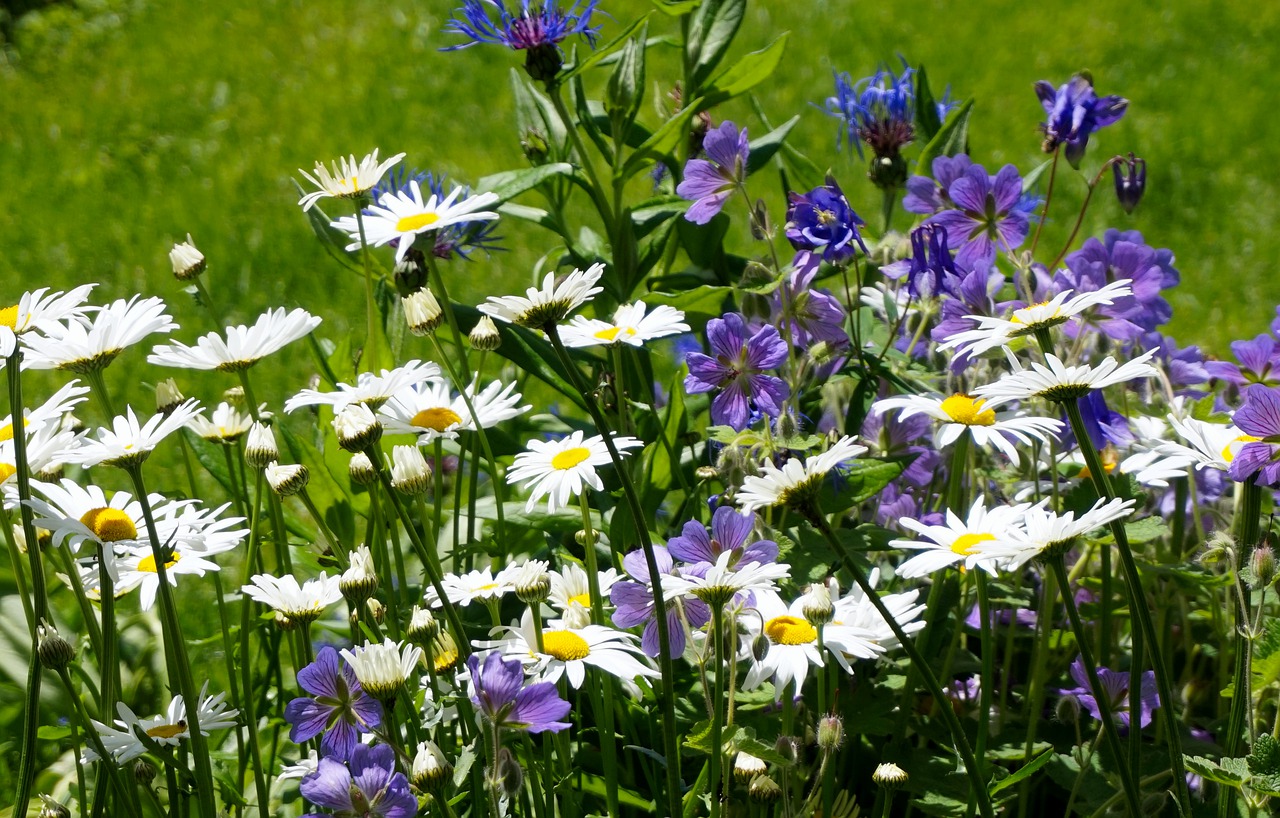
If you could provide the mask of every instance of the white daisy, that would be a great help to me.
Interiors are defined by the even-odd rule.
[[[1009,414],[997,415],[994,410],[1002,401],[995,400],[989,401],[964,394],[957,393],[945,398],[921,395],[891,397],[876,402],[871,409],[878,414],[893,409],[902,409],[900,417],[906,418],[916,414],[924,414],[942,422],[935,437],[935,446],[941,448],[954,442],[967,430],[979,446],[996,448],[1012,461],[1018,461],[1018,450],[1009,439],[1011,437],[1029,446],[1033,437],[1047,444],[1049,436],[1056,437],[1064,425],[1056,419],[1029,417]]]
[[[118,719],[114,722],[121,730],[105,725],[95,720],[93,724],[103,741],[104,749],[121,765],[146,753],[148,749],[133,732],[138,729],[158,744],[176,747],[181,739],[190,739],[186,705],[181,694],[173,697],[164,713],[150,718],[139,718],[124,702],[117,702]],[[207,736],[209,731],[234,727],[240,711],[227,707],[225,693],[207,696],[208,684],[207,680],[200,691],[197,715],[201,734]],[[81,756],[82,763],[89,763],[100,758],[94,751],[86,747]]]
[[[51,293],[48,288],[40,288],[23,294],[17,303],[0,309],[0,353],[6,356],[11,353],[17,336],[21,336],[31,332],[44,332],[60,329],[58,322],[64,319],[84,321],[84,313],[94,308],[82,306],[96,284],[85,284],[65,293],[60,291]]]
[[[735,501],[745,511],[794,502],[802,499],[819,486],[827,473],[840,464],[867,451],[866,447],[855,444],[856,437],[845,436],[833,444],[827,451],[802,460],[797,457],[789,459],[780,470],[769,459],[763,463],[761,475],[746,477]]]
[[[31,335],[23,339],[29,350],[23,366],[32,369],[57,369],[85,373],[102,369],[128,347],[157,332],[168,333],[179,326],[166,311],[164,300],[155,297],[143,299],[136,295],[128,300],[118,300],[98,309],[89,323],[74,318],[48,327],[45,333]]]
[[[789,564],[770,562],[762,563],[754,561],[730,567],[730,562],[736,559],[737,555],[734,551],[725,551],[701,574],[690,573],[664,575],[660,578],[665,598],[673,594],[690,594],[713,606],[723,606],[737,594],[767,591],[775,593],[777,580],[789,577]]]
[[[250,598],[271,608],[295,622],[302,623],[313,621],[321,616],[326,608],[342,599],[338,576],[330,576],[322,572],[318,577],[300,584],[293,575],[278,577],[268,574],[258,574],[251,577],[250,584],[242,586],[241,591]]]
[[[1073,511],[1060,515],[1038,504],[1023,511],[1022,525],[1008,529],[996,540],[974,544],[974,549],[983,556],[998,559],[1006,571],[1014,571],[1045,552],[1069,547],[1078,538],[1092,531],[1129,515],[1133,510],[1135,501],[1116,498],[1109,501],[1101,498],[1091,508],[1077,519]]]
[[[69,478],[57,484],[33,481],[32,486],[44,499],[33,497],[28,504],[34,513],[35,524],[51,533],[53,545],[64,543],[75,553],[85,541],[110,550],[117,545],[128,547],[150,546],[141,504],[128,491],[113,492],[109,498],[102,489],[94,485],[83,486]],[[190,505],[195,501],[171,501],[159,494],[151,494],[149,498],[157,524],[157,535],[162,541],[175,531],[173,526],[161,527],[161,522],[170,520],[175,507]]]
[[[771,681],[775,689],[775,699],[780,699],[789,683],[794,682],[793,695],[804,687],[810,665],[819,666],[825,664],[818,646],[818,630],[802,615],[803,599],[798,599],[789,606],[775,593],[757,594],[755,609],[761,616],[744,616],[741,620],[747,632],[742,636],[748,648],[761,633],[768,641],[768,648],[763,659],[753,660],[743,685],[744,690],[754,689],[766,680]]]
[[[153,607],[159,587],[158,565],[152,548],[149,544],[130,548],[116,558],[117,595],[136,589],[140,590],[140,608],[145,611]],[[216,551],[211,547],[197,550],[181,542],[174,542],[167,545],[168,558],[165,564],[166,576],[171,586],[178,587],[180,575],[190,575],[203,576],[207,573],[220,570],[219,565],[206,557],[231,549],[235,545],[223,543]]]
[[[846,595],[835,600],[834,619],[824,630],[824,643],[846,670],[851,671],[847,659],[874,659],[900,644],[893,629],[858,586],[853,586]],[[925,623],[919,619],[926,606],[918,602],[919,590],[893,594],[878,594],[879,599],[895,622],[905,634],[910,635],[924,629]],[[881,575],[877,568],[872,570],[868,578],[868,585],[874,590]]]
[[[647,341],[683,332],[689,332],[691,327],[683,321],[685,313],[667,305],[659,305],[646,315],[646,305],[642,302],[620,305],[615,312],[611,322],[575,316],[569,324],[560,330],[563,343],[569,347],[586,347],[622,343],[638,347]]]
[[[88,437],[78,448],[65,450],[60,454],[66,462],[87,467],[101,464],[125,467],[142,462],[164,438],[184,426],[198,413],[199,402],[190,398],[167,415],[155,414],[143,424],[139,424],[137,417],[131,407],[126,407],[126,415],[114,417],[111,429],[99,428],[94,437]]]
[[[900,565],[895,573],[905,578],[912,578],[928,575],[942,568],[962,563],[964,569],[981,568],[994,576],[996,572],[995,559],[978,551],[976,546],[983,542],[994,541],[1003,536],[1008,529],[1017,525],[1030,504],[985,508],[983,498],[977,498],[964,520],[948,509],[944,525],[928,525],[909,517],[900,518],[900,525],[925,537],[928,541],[916,541],[901,539],[890,542],[890,546],[922,552]]]
[[[907,318],[913,317],[920,312],[914,305],[915,300],[906,287],[892,288],[884,281],[873,285],[866,286],[861,289],[859,295],[860,302],[878,315],[889,319],[891,309],[894,317]]]
[[[603,483],[596,471],[596,467],[612,463],[602,436],[587,437],[579,430],[561,439],[549,441],[530,440],[528,444],[528,451],[517,454],[507,476],[508,484],[524,483],[530,494],[525,510],[530,512],[545,495],[549,513],[566,506],[571,498],[581,494],[586,485],[599,491],[603,489]],[[633,437],[619,436],[612,440],[620,454],[628,449],[644,446],[643,442]]]
[[[1033,362],[1030,369],[1024,369],[1010,354],[1010,361],[1015,371],[993,383],[974,389],[975,396],[997,401],[1026,400],[1035,397],[1057,402],[1072,400],[1085,396],[1092,390],[1140,378],[1152,377],[1158,371],[1148,362],[1157,350],[1153,349],[1122,365],[1110,356],[1097,365],[1066,366],[1060,358],[1052,354],[1046,355],[1047,366]]]
[[[1232,424],[1211,423],[1190,418],[1179,418],[1170,413],[1169,418],[1171,426],[1187,445],[1167,441],[1157,449],[1160,453],[1173,457],[1185,458],[1187,466],[1194,463],[1197,469],[1211,468],[1221,471],[1227,471],[1238,452],[1246,443],[1258,441],[1262,438],[1246,434]]]
[[[488,601],[514,592],[515,586],[512,581],[513,574],[510,567],[499,572],[495,576],[491,568],[477,569],[461,575],[447,574],[442,577],[441,583],[450,602],[456,606],[464,606],[476,601]],[[439,597],[434,587],[428,586],[425,593],[425,598],[430,607],[440,607]]]
[[[441,377],[441,370],[437,364],[414,359],[392,370],[383,370],[378,374],[366,372],[358,374],[356,386],[338,382],[335,391],[327,392],[305,389],[287,400],[284,407],[286,414],[304,406],[325,405],[333,407],[335,414],[351,403],[363,403],[376,410],[397,393]]]
[[[434,194],[424,199],[417,180],[410,180],[408,188],[383,194],[376,205],[365,210],[364,238],[369,246],[378,247],[397,241],[396,263],[401,262],[419,234],[438,230],[458,223],[495,220],[500,217],[497,212],[481,210],[500,201],[498,195],[487,192],[463,197],[465,189],[457,186],[443,200]],[[353,241],[345,248],[352,252],[362,247],[359,223],[355,216],[345,216],[331,223],[333,227],[347,233]]]
[[[304,195],[298,202],[305,212],[323,198],[354,198],[367,192],[377,185],[387,170],[399,162],[406,154],[400,153],[379,163],[377,148],[371,154],[364,156],[358,163],[353,155],[337,160],[327,169],[322,162],[316,162],[313,175],[299,169],[300,173],[318,189]]]
[[[589,580],[585,569],[576,562],[563,562],[559,570],[550,574],[551,586],[548,601],[568,622],[584,622],[590,619],[591,604]],[[605,611],[611,607],[609,591],[624,576],[612,568],[598,572],[597,581]]]
[[[72,431],[48,424],[39,427],[26,437],[28,471],[34,475],[55,472],[68,462],[69,454],[75,451],[80,444],[81,436]],[[3,500],[5,509],[14,510],[19,508],[19,496],[16,483],[17,461],[14,441],[10,438],[0,441],[0,487],[4,491]]]
[[[368,642],[353,649],[343,649],[340,654],[352,668],[365,691],[376,698],[384,701],[394,697],[412,676],[421,663],[424,653],[419,647],[387,638],[381,644]]]
[[[252,326],[240,325],[227,328],[225,341],[218,333],[210,333],[198,339],[194,348],[178,342],[155,346],[147,361],[156,365],[190,369],[234,372],[246,369],[258,361],[308,334],[321,323],[321,319],[299,308],[287,313],[283,307],[262,314]]]
[[[1121,279],[1095,291],[1081,293],[1069,298],[1074,290],[1065,290],[1050,300],[1015,310],[1008,318],[974,315],[965,316],[978,323],[977,328],[953,333],[938,349],[953,349],[976,357],[988,350],[1007,345],[1015,339],[1064,323],[1085,310],[1098,305],[1109,305],[1119,298],[1132,295],[1130,279]]]
[[[189,421],[188,427],[202,438],[213,442],[230,443],[238,440],[246,434],[254,424],[253,417],[224,401],[213,412],[211,418],[206,418],[202,412]]]
[[[527,288],[525,296],[489,296],[486,303],[479,305],[479,311],[499,320],[538,329],[560,322],[577,308],[604,290],[596,285],[604,271],[604,265],[598,262],[584,271],[576,269],[557,284],[553,273],[546,273],[540,289],[532,287]]]
[[[293,779],[300,780],[317,771],[319,759],[318,753],[314,748],[309,750],[307,756],[301,758],[295,763],[291,764],[282,762],[280,773],[276,776],[277,781]]]
[[[574,689],[582,688],[588,664],[628,682],[640,676],[656,678],[661,674],[646,662],[633,634],[598,625],[589,624],[580,628],[570,628],[553,621],[543,631],[542,651],[538,650],[532,610],[526,608],[519,626],[504,626],[493,629],[491,635],[503,637],[493,641],[476,641],[478,647],[495,649],[526,664],[526,670],[540,681],[556,683],[563,674]]]
[[[86,400],[90,389],[80,385],[79,380],[73,380],[63,386],[52,396],[38,407],[24,408],[23,426],[29,437],[48,424],[59,425],[63,417],[75,407]],[[0,421],[0,442],[11,441],[14,435],[13,418],[10,414]]]
[[[477,427],[462,395],[453,393],[448,384],[442,381],[424,381],[397,392],[380,410],[380,417],[388,434],[413,434],[418,436],[417,445],[426,445],[439,438],[456,439],[460,431],[471,431]],[[501,422],[527,412],[532,405],[519,405],[522,395],[514,390],[515,382],[504,385],[496,380],[477,393],[475,382],[467,387],[467,394],[483,428],[491,428]]]

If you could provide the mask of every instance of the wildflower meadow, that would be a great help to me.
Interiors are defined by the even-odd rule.
[[[458,818],[983,816],[1267,816],[1280,802],[1280,566],[1271,542],[1280,464],[1280,325],[1228,328],[1235,341],[1215,354],[1170,336],[1180,251],[1143,238],[1149,164],[1112,126],[1149,115],[1101,72],[1044,77],[1022,99],[1041,121],[1019,165],[982,154],[964,76],[933,76],[914,54],[836,75],[810,106],[829,135],[827,156],[800,150],[795,136],[815,121],[760,101],[788,51],[785,30],[756,51],[737,48],[748,0],[655,0],[640,10],[597,0],[461,0],[431,41],[452,60],[505,60],[511,83],[484,91],[519,138],[524,162],[464,180],[444,174],[412,146],[364,144],[278,172],[297,189],[291,216],[332,266],[313,281],[343,313],[312,312],[306,290],[272,302],[227,282],[230,265],[192,235],[170,249],[168,289],[101,298],[102,280],[47,287],[9,279],[0,292],[0,355],[9,408],[0,425],[1,593],[27,675],[0,745],[3,816]],[[533,269],[512,276],[509,230],[536,237]]]

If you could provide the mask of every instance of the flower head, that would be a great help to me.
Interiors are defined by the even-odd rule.
[[[647,307],[642,301],[618,306],[611,321],[606,321],[575,316],[568,326],[561,330],[562,340],[567,347],[584,347],[624,343],[637,348],[647,341],[671,335],[690,331],[689,325],[684,322],[684,313],[670,306],[659,305],[646,314]]]
[[[524,686],[525,673],[521,662],[504,658],[499,652],[487,654],[482,665],[478,656],[472,655],[467,659],[472,689],[471,700],[480,710],[486,720],[498,727],[535,733],[547,731],[558,732],[570,726],[568,722],[561,721],[570,711],[570,704],[559,696],[554,684],[545,681]]]
[[[383,369],[380,373],[365,372],[359,373],[355,386],[339,382],[334,391],[326,392],[305,388],[285,402],[285,412],[290,413],[304,406],[325,405],[332,406],[336,415],[352,403],[365,404],[376,410],[401,391],[415,387],[440,377],[441,371],[437,364],[414,359],[392,370]]]
[[[126,408],[126,415],[114,417],[111,428],[99,428],[93,436],[87,438],[76,448],[66,450],[62,456],[65,462],[88,467],[101,464],[123,467],[135,465],[145,460],[159,443],[170,434],[187,425],[199,410],[198,400],[188,399],[167,415],[155,414],[141,425],[131,406]]]
[[[456,187],[446,196],[440,196],[433,192],[425,200],[417,180],[411,180],[408,189],[383,194],[376,204],[367,209],[362,237],[360,220],[355,216],[345,216],[332,222],[332,227],[347,233],[353,241],[345,248],[349,251],[359,250],[365,244],[376,247],[395,242],[397,263],[402,261],[420,234],[441,230],[461,223],[494,220],[500,217],[497,212],[482,209],[499,202],[499,196],[489,192],[466,196],[464,188]]]
[[[1091,76],[1086,73],[1075,74],[1067,83],[1056,88],[1048,81],[1037,81],[1035,91],[1047,115],[1047,120],[1042,126],[1045,136],[1043,147],[1046,153],[1052,152],[1064,142],[1066,158],[1076,168],[1084,154],[1090,136],[1094,131],[1119,121],[1127,111],[1128,101],[1118,96],[1097,97]]]
[[[584,271],[576,269],[557,284],[553,273],[546,273],[541,288],[528,287],[525,296],[489,296],[486,302],[478,306],[479,311],[496,319],[536,329],[544,329],[562,321],[572,312],[604,289],[596,285],[604,271],[604,265],[598,262]]]
[[[961,268],[986,270],[992,265],[998,252],[1010,252],[1020,246],[1028,233],[1030,220],[1022,206],[1024,202],[1021,177],[1014,165],[1006,165],[994,176],[989,176],[982,166],[972,165],[946,187],[945,194],[950,206],[929,217],[927,223],[938,225],[946,229],[949,246],[958,249],[955,261]]]
[[[854,211],[834,178],[828,176],[825,185],[813,189],[804,194],[790,193],[785,231],[787,238],[795,249],[820,257],[829,263],[834,264],[850,259],[859,247],[865,255],[868,251],[858,229],[866,223]]]
[[[423,652],[419,647],[397,642],[387,638],[381,643],[368,642],[363,646],[342,650],[341,655],[349,664],[364,690],[376,698],[383,700],[393,699],[396,694],[412,676],[422,660]]]
[[[747,162],[750,148],[746,128],[739,131],[734,123],[726,120],[717,128],[708,131],[703,141],[703,150],[706,157],[690,159],[685,166],[683,179],[676,189],[677,195],[694,202],[685,215],[686,219],[697,224],[706,224],[719,213],[730,195],[744,185],[747,172]]]
[[[717,561],[722,554],[728,553],[732,555],[731,565],[752,563],[771,563],[777,559],[779,548],[776,542],[769,540],[761,540],[747,544],[755,525],[756,515],[750,512],[742,513],[726,505],[716,509],[709,529],[696,520],[687,522],[682,528],[681,535],[670,539],[666,547],[673,557],[687,563],[711,565]]]
[[[357,744],[351,753],[349,764],[332,757],[321,758],[315,771],[301,781],[300,790],[304,798],[316,805],[330,809],[343,818],[414,818],[418,811],[418,802],[404,773],[396,771],[394,750],[387,744],[371,745]]]
[[[181,740],[190,738],[187,707],[181,695],[176,695],[170,701],[164,713],[148,718],[139,718],[124,702],[117,702],[117,710],[120,717],[115,722],[121,730],[93,721],[107,751],[119,765],[146,754],[147,748],[134,732],[139,730],[160,745],[177,746]],[[208,682],[201,689],[196,717],[202,735],[208,735],[209,731],[235,726],[239,712],[226,706],[226,694],[207,695]],[[87,763],[98,759],[97,753],[86,747],[82,754],[82,762]]]
[[[518,9],[509,10],[503,0],[464,0],[463,5],[448,22],[445,30],[466,36],[471,41],[443,49],[456,50],[482,43],[488,43],[526,52],[526,69],[532,78],[539,81],[547,81],[558,75],[561,65],[559,42],[575,34],[582,35],[593,48],[600,28],[590,25],[599,0],[576,0],[570,8],[562,9],[559,0],[521,0]],[[497,9],[496,20],[491,15],[489,8]]]
[[[879,413],[892,409],[900,409],[903,418],[922,413],[941,422],[934,444],[939,448],[949,445],[967,432],[978,445],[996,448],[1016,463],[1020,456],[1010,437],[1028,446],[1034,438],[1047,444],[1050,437],[1056,437],[1063,428],[1063,423],[1055,419],[1017,416],[1009,413],[996,414],[995,409],[1001,401],[989,401],[961,393],[957,393],[945,398],[917,395],[886,398],[873,404],[873,412]]]
[[[808,501],[821,484],[827,473],[842,463],[867,451],[866,447],[857,445],[854,437],[845,436],[833,444],[827,451],[805,459],[794,457],[786,461],[781,469],[768,460],[764,462],[760,475],[746,477],[736,499],[738,505],[748,512],[761,508],[779,505],[799,506]]]
[[[157,365],[199,370],[216,370],[226,372],[237,372],[248,368],[260,360],[308,334],[321,323],[321,319],[299,308],[287,313],[284,308],[276,308],[261,315],[253,326],[240,325],[227,328],[225,339],[217,333],[210,333],[198,339],[195,348],[179,343],[156,346],[148,357],[148,362]]]
[[[998,559],[1006,570],[1015,571],[1032,559],[1064,550],[1072,546],[1078,538],[1098,528],[1128,516],[1133,510],[1134,500],[1100,498],[1089,510],[1077,517],[1073,511],[1060,514],[1047,510],[1042,504],[1025,509],[1020,525],[1008,528],[994,540],[974,543],[972,547],[979,556]]]
[[[576,431],[559,440],[548,441],[530,440],[526,451],[516,455],[512,468],[507,472],[507,483],[522,483],[531,493],[525,509],[531,511],[543,497],[547,497],[548,511],[553,512],[568,505],[572,497],[580,495],[586,486],[603,491],[603,483],[596,471],[597,467],[613,463],[601,435],[585,438],[583,432]],[[620,436],[613,439],[614,446],[620,452],[643,445],[642,441],[632,437]]]
[[[318,653],[314,662],[301,669],[297,675],[299,685],[311,696],[294,698],[286,707],[285,718],[292,726],[290,739],[299,745],[323,733],[321,747],[326,757],[348,760],[359,741],[359,734],[368,732],[381,724],[382,709],[378,702],[365,694],[352,669],[340,663],[337,651],[326,645]]]
[[[993,400],[1025,400],[1035,397],[1057,402],[1077,399],[1086,395],[1089,391],[1140,378],[1150,377],[1156,374],[1155,368],[1148,363],[1156,350],[1151,350],[1121,365],[1112,357],[1107,357],[1097,365],[1068,366],[1054,354],[1046,354],[1046,365],[1032,363],[1030,370],[1018,365],[1015,371],[996,382],[974,389],[975,396]]]
[[[848,73],[839,73],[835,75],[836,93],[824,102],[827,113],[841,120],[842,133],[862,156],[862,143],[869,147],[877,158],[896,158],[902,148],[914,139],[915,96],[914,91],[914,69],[905,66],[900,74],[882,66],[874,75],[854,83]]]
[[[590,666],[611,674],[629,683],[637,677],[659,677],[660,673],[639,658],[640,652],[635,635],[603,626],[588,624],[576,629],[563,623],[552,623],[543,629],[540,649],[531,609],[526,607],[520,626],[499,627],[493,631],[502,637],[496,641],[476,643],[481,647],[494,648],[505,656],[529,665],[539,681],[555,683],[564,675],[575,690],[581,688],[586,678],[586,669]]]
[[[984,542],[995,541],[1018,524],[1029,505],[999,506],[987,510],[981,497],[975,501],[966,518],[962,519],[948,509],[944,525],[928,525],[907,516],[899,521],[901,526],[922,535],[926,540],[894,540],[889,545],[921,552],[898,566],[897,574],[905,578],[924,576],[948,566],[962,564],[964,569],[981,568],[994,576],[996,572],[995,558],[984,554],[976,547]]]
[[[91,321],[75,318],[47,326],[43,334],[32,334],[23,338],[28,350],[24,366],[31,369],[54,369],[84,373],[102,370],[127,348],[153,333],[167,333],[178,327],[166,310],[163,299],[135,296],[127,300],[122,299],[97,309]]]
[[[1131,726],[1130,698],[1129,693],[1130,671],[1118,671],[1098,666],[1097,671],[1098,679],[1109,702],[1112,715],[1127,729]],[[1095,720],[1101,721],[1103,717],[1101,707],[1094,696],[1082,658],[1078,657],[1070,666],[1069,673],[1079,687],[1061,690],[1060,694],[1074,696]],[[1141,673],[1139,729],[1147,727],[1151,723],[1154,709],[1161,707],[1153,669]]]
[[[1260,385],[1254,385],[1245,390],[1245,402],[1233,415],[1233,424],[1250,438],[1231,460],[1228,473],[1233,480],[1244,482],[1252,476],[1257,485],[1280,485],[1280,445],[1276,441],[1280,440],[1280,390]]]
[[[179,281],[187,281],[197,277],[206,269],[206,258],[195,246],[191,236],[188,232],[186,242],[176,243],[170,251],[169,256],[174,275]]]
[[[379,416],[389,434],[416,434],[418,445],[424,446],[438,439],[457,439],[459,432],[476,430],[475,416],[479,419],[481,428],[488,428],[527,412],[532,406],[520,404],[522,394],[514,391],[516,383],[504,384],[496,380],[477,392],[477,382],[468,385],[465,396],[453,392],[447,383],[440,381],[424,381],[399,391],[380,409]]]
[[[339,601],[342,597],[337,576],[331,577],[322,572],[318,577],[300,584],[294,576],[287,574],[281,577],[268,574],[258,574],[251,577],[250,584],[242,586],[241,591],[250,598],[269,607],[296,623],[307,623],[319,618],[327,607]]]
[[[322,162],[316,162],[313,175],[299,169],[300,173],[318,189],[303,195],[298,204],[306,211],[323,198],[331,197],[348,199],[363,196],[376,186],[387,170],[399,162],[406,154],[400,153],[379,163],[377,148],[357,162],[354,155],[334,161],[328,169]]]
[[[690,372],[683,382],[687,393],[694,394],[720,389],[711,406],[711,422],[741,430],[749,425],[753,408],[773,416],[780,415],[782,404],[791,392],[782,379],[763,373],[782,364],[788,353],[786,344],[775,327],[766,325],[750,336],[743,315],[728,312],[723,318],[710,320],[707,325],[708,340],[714,357],[691,351],[685,358]]]

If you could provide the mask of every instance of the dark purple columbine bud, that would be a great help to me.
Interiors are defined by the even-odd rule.
[[[1042,80],[1035,84],[1036,93],[1047,115],[1047,120],[1042,126],[1045,137],[1042,149],[1050,154],[1065,142],[1065,156],[1072,167],[1078,167],[1086,149],[1089,137],[1093,132],[1118,121],[1127,110],[1128,101],[1116,95],[1098,97],[1094,90],[1091,76],[1087,71],[1073,75],[1070,81],[1055,89],[1051,83]]]
[[[1112,166],[1114,175],[1117,198],[1127,214],[1132,213],[1140,201],[1145,190],[1146,178],[1146,169],[1145,160],[1135,157],[1134,153],[1129,153],[1128,158],[1116,161]]]
[[[804,194],[790,193],[785,232],[787,238],[795,249],[818,254],[829,263],[834,264],[851,259],[859,247],[865,255],[868,251],[858,229],[865,224],[852,208],[834,178],[828,175],[825,184]]]

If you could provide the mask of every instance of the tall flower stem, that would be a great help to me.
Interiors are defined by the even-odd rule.
[[[992,637],[992,611],[989,597],[988,578],[986,570],[978,569],[973,572],[976,580],[980,623],[980,634],[982,677],[979,695],[978,733],[976,739],[976,756],[982,764],[986,765],[986,751],[989,738],[992,701],[992,691],[996,684],[995,671],[994,641]],[[946,702],[940,702],[940,706],[944,708],[950,707]],[[1015,625],[1011,621],[1010,628]]]
[[[711,731],[709,740],[710,762],[709,792],[711,800],[710,809],[710,818],[720,818],[721,809],[722,741],[724,685],[726,669],[723,627],[723,606],[718,600],[711,606],[712,622],[712,639],[715,662],[715,688],[712,703]]]
[[[595,550],[596,534],[592,525],[588,497],[585,491],[580,496],[580,506],[582,515],[584,538],[584,555],[593,623],[602,626],[606,625],[601,592],[599,586],[599,574]],[[600,703],[600,740],[606,781],[618,782],[614,717],[613,680],[606,674],[602,681]],[[606,789],[606,799],[610,816],[617,816],[619,812],[617,788],[609,785]],[[539,614],[534,611],[534,620],[539,622]]]
[[[361,254],[365,288],[367,335],[367,354],[362,356],[362,361],[367,363],[367,371],[376,372],[378,368],[379,357],[378,350],[378,340],[379,324],[375,299],[371,258],[366,236],[362,210],[367,200],[362,195],[355,200],[355,213],[361,246]]]
[[[984,818],[994,818],[994,811],[983,773],[954,708],[946,705],[946,698],[930,666],[916,648],[914,643],[884,604],[844,544],[836,535],[830,524],[815,505],[802,510],[807,519],[814,525],[831,545],[865,596],[872,604],[881,618],[892,631],[913,665],[918,668],[926,689],[936,702],[950,733],[955,749],[963,764],[965,773],[970,780],[970,798],[976,802],[978,810]]]
[[[561,120],[570,139],[571,144],[579,160],[589,179],[588,192],[598,212],[610,238],[614,240],[617,225],[614,213],[605,194],[605,188],[594,164],[589,155],[578,131],[577,126],[569,112],[563,98],[562,86],[557,82],[548,85],[549,96],[558,115]]]
[[[650,585],[654,589],[655,621],[659,645],[659,665],[663,688],[661,721],[664,745],[669,815],[682,815],[679,743],[675,710],[674,671],[670,648],[670,639],[666,600],[661,589],[661,575],[641,502],[623,461],[613,441],[607,422],[589,389],[584,385],[579,371],[562,343],[555,324],[551,323],[544,328],[552,346],[587,408],[601,435],[622,487],[625,499],[632,516],[645,560]]]
[[[1068,252],[1079,232],[1093,195],[1105,172],[1109,170],[1121,158],[1117,156],[1107,161],[1099,170],[1095,177],[1089,182],[1086,196],[1083,202],[1072,231],[1062,249],[1046,269],[1053,271]]]
[[[1054,150],[1044,205],[1041,211],[1040,217],[1030,250],[1029,256],[1034,257],[1051,202],[1056,178],[1056,172],[1061,152],[1061,145],[1057,145]]]
[[[1237,757],[1244,754],[1242,746],[1245,734],[1252,733],[1252,706],[1250,688],[1252,641],[1250,634],[1246,632],[1249,627],[1249,596],[1241,592],[1234,604],[1236,647],[1233,663],[1233,692],[1224,744],[1226,757]],[[1236,566],[1246,567],[1259,537],[1262,489],[1253,479],[1239,484],[1241,497],[1236,526]],[[1235,789],[1226,787],[1219,801],[1219,816],[1234,814]]]
[[[239,630],[240,668],[243,711],[247,730],[249,753],[249,761],[252,766],[258,798],[260,818],[266,818],[265,799],[269,798],[258,739],[258,723],[256,715],[256,704],[252,683],[250,652],[251,621],[254,603],[248,595],[241,593],[241,618]],[[250,584],[261,540],[259,531],[264,479],[264,473],[259,469],[256,476],[247,553],[244,565],[244,585]]]
[[[1062,589],[1062,597],[1076,640],[1092,693],[1100,710],[1104,725],[1110,726],[1116,724],[1111,701],[1097,674],[1097,670],[1088,641],[1089,635],[1082,622],[1071,591],[1062,553],[1056,552],[1045,557]],[[1113,755],[1115,766],[1131,815],[1141,815],[1141,797],[1131,770],[1125,762],[1125,758],[1115,730],[1110,729],[1103,732],[1106,743]],[[1131,734],[1130,741],[1138,741],[1137,736]],[[1131,720],[1136,717],[1137,713],[1131,713]]]
[[[1025,698],[1027,703],[1026,718],[1027,726],[1024,745],[1024,762],[1032,759],[1038,728],[1041,723],[1045,696],[1045,671],[1049,654],[1050,640],[1053,624],[1054,597],[1057,592],[1055,575],[1050,571],[1045,571],[1042,578],[1040,602],[1037,612],[1036,623],[1037,634],[1029,664],[1032,669],[1028,692]],[[1019,789],[1018,816],[1024,818],[1031,803],[1029,781],[1024,781]]]
[[[116,790],[118,797],[117,806],[136,818],[139,813],[129,790],[121,777],[121,771],[113,756],[107,751],[85,708],[83,701],[73,684],[65,666],[57,672],[84,730],[87,739],[99,757],[99,763],[112,787]],[[82,790],[80,797],[82,803],[86,795]]]

